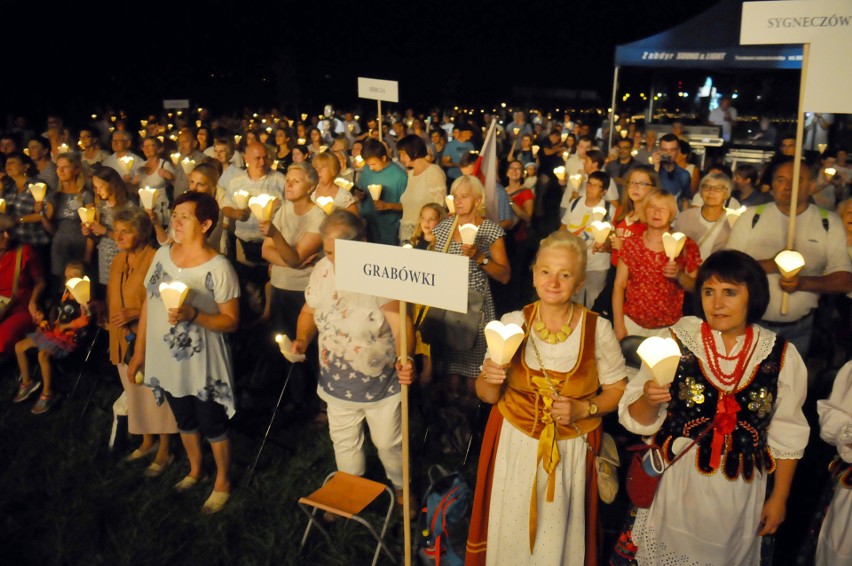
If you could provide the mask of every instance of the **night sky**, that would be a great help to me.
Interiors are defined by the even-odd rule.
[[[43,4],[15,2],[24,15],[6,18],[5,44],[19,47],[18,55],[6,60],[6,73],[14,74],[12,60],[19,59],[22,75],[16,88],[3,88],[4,111],[22,113],[39,120],[49,111],[57,111],[73,121],[109,103],[133,113],[160,109],[162,98],[190,98],[193,105],[209,106],[214,114],[258,106],[319,112],[326,101],[345,107],[356,103],[356,76],[399,80],[401,104],[422,108],[459,104],[536,103],[527,94],[543,88],[595,90],[606,106],[611,88],[614,46],[657,33],[705,10],[717,0],[650,0],[589,2],[538,0],[511,3],[447,0],[424,2],[222,2],[217,0],[168,6],[158,2],[68,2],[57,8]]]

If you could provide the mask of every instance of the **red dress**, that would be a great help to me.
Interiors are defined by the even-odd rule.
[[[624,314],[642,327],[649,329],[671,326],[683,316],[684,289],[674,280],[663,276],[663,269],[669,260],[664,252],[655,252],[646,248],[643,238],[632,237],[625,240],[621,250],[620,259],[629,267],[629,274],[625,292]],[[696,243],[687,237],[681,254],[675,259],[682,272],[694,273],[701,264],[700,252]]]
[[[43,279],[42,267],[37,256],[29,245],[23,244],[20,247],[22,254],[22,261],[17,294],[7,312],[0,322],[0,355],[14,353],[14,345],[35,328],[28,306],[36,282]],[[12,295],[16,258],[16,249],[9,249],[0,256],[0,295],[8,297]]]

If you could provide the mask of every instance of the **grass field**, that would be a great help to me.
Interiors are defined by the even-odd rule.
[[[120,461],[133,445],[110,453],[107,444],[112,419],[111,404],[121,391],[113,367],[96,362],[84,376],[81,391],[44,416],[30,414],[31,402],[15,406],[8,401],[14,394],[16,369],[8,363],[0,368],[0,526],[0,565],[141,565],[224,564],[255,565],[269,564],[354,565],[370,564],[373,548],[370,535],[354,522],[340,521],[331,526],[332,545],[314,531],[303,553],[297,553],[306,520],[295,502],[315,489],[335,466],[327,429],[308,420],[281,415],[250,486],[236,491],[223,513],[207,518],[198,513],[213,484],[208,483],[182,497],[173,492],[172,487],[189,469],[177,438],[174,445],[177,461],[160,479],[143,478],[144,464],[129,465]],[[815,439],[798,474],[788,517],[777,546],[775,565],[790,564],[801,541],[817,494],[823,484],[826,449]],[[282,378],[273,376],[273,389],[260,398],[260,408],[238,412],[232,435],[234,450],[233,482],[238,487],[264,433]],[[412,389],[412,471],[417,494],[427,488],[426,469],[435,462],[457,469],[463,455],[444,455],[438,434],[424,444],[425,423],[440,409],[434,404],[421,411],[417,389]],[[628,503],[622,491],[614,504],[601,507],[605,533],[604,556],[608,556]],[[402,557],[402,515],[397,511],[387,540],[397,556]],[[383,481],[383,472],[374,451],[369,457],[368,477]],[[79,416],[90,384],[100,382],[87,414]],[[473,486],[478,449],[475,445],[465,473]],[[71,390],[70,378],[59,379],[59,390]],[[814,422],[813,399],[809,399],[809,419]],[[383,557],[380,564],[401,563]],[[463,549],[464,540],[456,540],[457,548]],[[208,469],[212,469],[212,458],[207,454]]]

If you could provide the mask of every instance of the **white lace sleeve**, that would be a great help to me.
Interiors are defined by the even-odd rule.
[[[801,459],[809,438],[810,428],[802,411],[802,407],[807,393],[807,370],[801,357],[793,345],[789,342],[784,355],[782,368],[779,374],[777,397],[771,422],[768,431],[768,443],[773,455],[777,459]]]
[[[826,442],[837,447],[838,453],[843,460],[848,463],[852,462],[852,361],[845,364],[838,372],[835,378],[831,394],[828,399],[817,401],[817,407],[820,425],[820,438]]]
[[[629,406],[638,400],[643,394],[644,383],[653,378],[644,365],[630,380],[625,392],[620,401],[618,409],[619,421],[626,429],[633,433],[645,436],[652,435],[658,431],[665,419],[668,405],[667,403],[660,405],[657,417],[655,421],[648,425],[644,425],[635,420],[630,414],[629,410]]]
[[[596,325],[595,350],[598,379],[601,384],[610,384],[618,382],[627,376],[624,359],[620,346],[610,323],[602,317],[598,317]]]

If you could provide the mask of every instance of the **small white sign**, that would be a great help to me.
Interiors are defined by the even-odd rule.
[[[377,244],[344,240],[336,240],[335,245],[335,278],[338,289],[436,307],[459,312],[467,312],[469,258],[463,256]]]
[[[190,107],[190,103],[189,99],[163,99],[163,109],[186,109]]]
[[[398,81],[393,81],[361,77],[358,77],[358,94],[359,98],[385,101],[390,102],[398,102]]]
[[[848,94],[852,89],[852,73],[844,71],[842,61],[852,61],[852,3],[848,0],[786,0],[782,1],[748,2],[743,3],[740,43],[745,44],[811,44],[805,88],[804,107],[805,111],[832,113],[852,113],[852,98]]]

